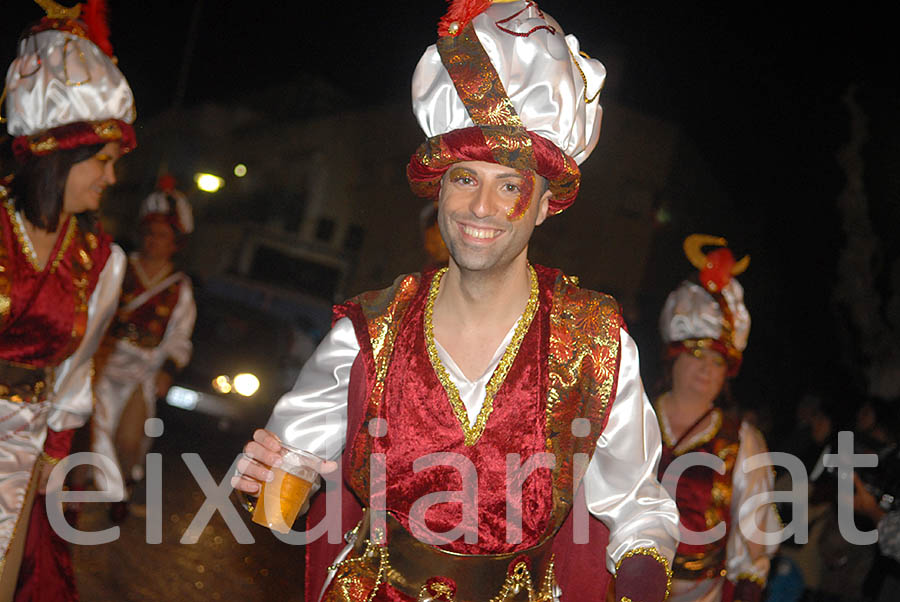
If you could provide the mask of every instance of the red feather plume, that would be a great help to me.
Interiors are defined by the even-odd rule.
[[[108,10],[105,0],[88,0],[87,3],[82,5],[81,19],[87,27],[88,31],[88,36],[107,56],[113,56],[113,49],[109,39],[110,35],[110,30],[107,19]]]
[[[455,35],[454,33],[450,33],[449,28],[451,24],[456,23],[460,30],[467,25],[470,21],[483,12],[492,4],[492,0],[449,0],[449,5],[447,13],[441,19],[438,24],[438,36],[443,37]]]

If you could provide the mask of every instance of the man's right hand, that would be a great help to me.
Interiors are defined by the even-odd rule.
[[[250,494],[258,494],[260,489],[260,483],[272,480],[274,476],[270,469],[281,462],[281,443],[277,436],[264,429],[258,429],[254,432],[253,440],[248,442],[243,448],[243,457],[238,460],[237,467],[238,474],[232,477],[231,483],[234,488]]]
[[[275,478],[270,468],[279,466],[282,458],[282,443],[276,435],[264,429],[258,429],[254,432],[253,439],[244,446],[243,455],[237,462],[237,474],[230,479],[233,488],[251,494],[259,494],[262,482],[267,482]],[[321,474],[327,474],[334,471],[339,465],[334,461],[321,460],[317,467],[313,467]]]

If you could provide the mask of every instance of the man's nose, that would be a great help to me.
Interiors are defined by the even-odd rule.
[[[470,204],[470,211],[477,217],[489,217],[494,215],[497,211],[498,204],[494,193],[486,186],[480,186],[475,193]]]

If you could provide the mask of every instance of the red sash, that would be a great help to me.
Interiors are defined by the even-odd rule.
[[[110,327],[110,336],[115,339],[125,339],[141,347],[148,348],[155,348],[161,343],[171,316],[179,297],[183,279],[179,278],[149,298],[138,307],[129,312],[124,310],[135,298],[144,293],[146,289],[141,282],[130,260],[124,278],[118,311]]]

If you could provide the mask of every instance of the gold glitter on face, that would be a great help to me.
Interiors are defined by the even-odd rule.
[[[525,170],[519,169],[518,171],[522,178],[519,193],[519,197],[516,203],[507,213],[507,219],[510,221],[515,221],[522,218],[528,211],[534,196],[535,173],[531,170]]]

